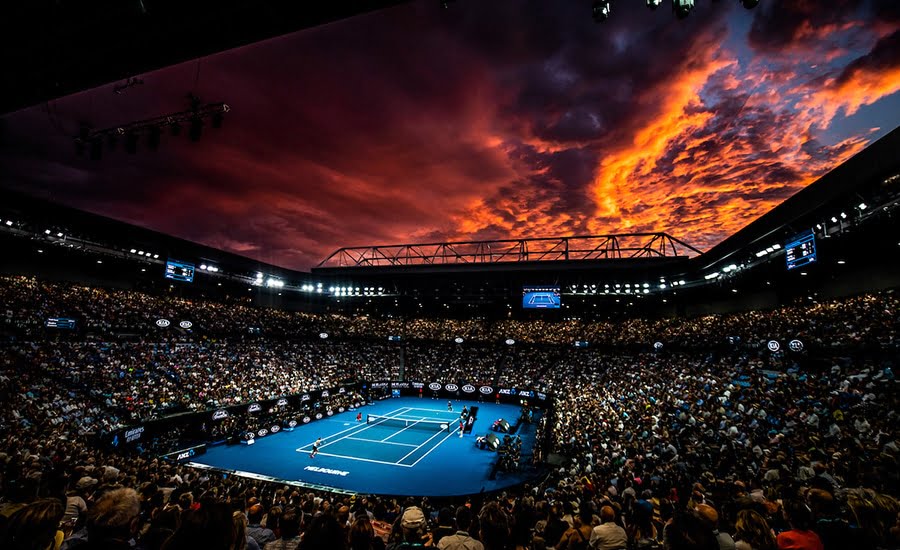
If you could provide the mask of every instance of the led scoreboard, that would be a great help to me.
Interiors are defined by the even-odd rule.
[[[785,245],[786,268],[789,270],[807,265],[816,261],[816,251],[814,234],[812,230],[808,230],[792,239]]]
[[[192,282],[194,277],[195,265],[190,263],[169,259],[166,264],[165,278],[186,282]]]

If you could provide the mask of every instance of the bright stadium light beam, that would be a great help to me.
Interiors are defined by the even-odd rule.
[[[661,4],[663,0],[647,0],[646,3],[648,7],[652,10],[656,10]]]

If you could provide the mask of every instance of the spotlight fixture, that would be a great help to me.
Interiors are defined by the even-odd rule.
[[[595,0],[592,7],[592,15],[595,22],[601,22],[605,21],[609,18],[610,12],[610,0]]]
[[[661,5],[662,1],[663,0],[646,0],[647,5],[651,10],[655,10]]]
[[[687,17],[693,9],[694,5],[694,0],[673,0],[673,10],[676,15],[678,19],[683,19]]]
[[[753,9],[755,7],[759,4],[759,0],[741,0],[741,3],[743,7],[749,10],[749,9]]]

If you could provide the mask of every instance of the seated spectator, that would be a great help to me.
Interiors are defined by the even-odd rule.
[[[510,527],[509,518],[497,502],[490,502],[483,507],[479,514],[479,534],[485,550],[503,550],[508,544],[510,537]]]
[[[415,506],[410,506],[405,509],[395,525],[395,529],[392,533],[392,540],[387,546],[387,550],[405,550],[419,546],[432,544],[431,534],[427,528],[427,523],[424,514],[420,508]]]
[[[347,546],[347,540],[341,527],[334,516],[326,513],[322,513],[313,517],[307,530],[298,547],[301,550],[345,550]]]
[[[236,531],[232,514],[226,504],[212,501],[202,501],[199,506],[183,512],[180,525],[164,545],[162,550],[193,550],[199,548],[211,550],[230,550],[235,547]]]
[[[706,522],[693,513],[689,512],[682,512],[675,515],[664,531],[664,546],[666,550],[719,550],[718,541]]]
[[[699,504],[695,509],[696,514],[704,521],[711,530],[717,539],[720,550],[735,550],[735,542],[728,533],[720,532],[718,528],[719,522],[718,512],[711,506],[707,504]]]
[[[62,547],[66,550],[76,548],[80,550],[127,550],[131,548],[133,539],[138,529],[138,522],[140,510],[140,503],[138,495],[134,489],[124,488],[110,491],[102,495],[88,512],[87,521],[87,539],[73,538],[67,540]],[[72,542],[68,546],[66,542]]]
[[[279,521],[280,533],[279,538],[266,544],[262,550],[297,550],[301,540],[300,534],[301,520],[298,509],[292,508],[288,508],[281,516]],[[343,534],[341,533],[339,538],[344,539]]]
[[[235,536],[236,550],[260,550],[258,543],[251,537],[247,534],[248,520],[245,514],[240,511],[235,511],[232,516],[235,529]],[[242,545],[241,541],[244,541]]]
[[[777,550],[777,543],[773,532],[763,516],[751,509],[746,509],[738,512],[735,527],[735,546],[736,550]]]
[[[58,550],[63,540],[63,534],[59,529],[60,522],[63,517],[65,510],[61,502],[56,499],[42,499],[27,505],[15,512],[10,518],[0,534],[0,548],[6,548],[20,550]]]
[[[385,546],[384,542],[381,538],[376,536],[372,523],[366,515],[361,515],[355,519],[351,525],[349,537],[349,550],[384,550]]]
[[[259,503],[253,505],[249,508],[247,513],[248,521],[247,535],[254,539],[261,549],[267,544],[275,539],[275,533],[270,529],[261,525],[265,514],[265,508]]]
[[[821,540],[817,534],[811,530],[813,517],[810,509],[805,503],[795,500],[786,502],[784,509],[784,517],[792,529],[781,533],[776,537],[777,545],[779,550],[825,550]]]
[[[471,510],[466,506],[459,506],[456,511],[456,524],[457,530],[452,534],[440,538],[437,543],[437,547],[441,550],[484,550],[484,545],[470,535],[469,530],[472,520]]]
[[[616,512],[612,507],[607,505],[602,507],[600,511],[600,525],[593,527],[592,533],[590,539],[590,548],[597,550],[623,550],[627,548],[628,540],[626,532],[622,527],[615,523],[616,517]]]

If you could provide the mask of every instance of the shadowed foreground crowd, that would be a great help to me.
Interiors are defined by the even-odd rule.
[[[557,396],[552,424],[554,450],[563,460],[539,481],[501,494],[438,501],[327,493],[199,471],[145,454],[110,453],[92,444],[91,434],[158,411],[160,399],[174,399],[194,409],[293,393],[371,367],[391,372],[391,349],[361,342],[343,344],[340,355],[303,342],[219,341],[171,351],[153,344],[153,331],[132,320],[140,308],[170,309],[172,300],[137,294],[40,284],[28,279],[6,279],[0,289],[16,319],[40,317],[75,299],[89,319],[93,308],[71,296],[100,296],[101,309],[120,311],[141,342],[123,343],[94,335],[88,341],[45,339],[43,331],[13,327],[0,359],[0,549],[339,549],[399,549],[426,546],[455,549],[756,549],[887,549],[900,547],[896,364],[898,305],[893,294],[878,294],[825,304],[718,318],[748,339],[787,326],[810,341],[826,337],[843,343],[817,361],[800,365],[762,349],[641,354],[586,352],[538,344],[518,351],[508,361],[528,374],[513,376],[519,384],[547,388]],[[667,330],[686,335],[705,335],[708,320],[665,320]],[[484,362],[452,360],[458,379],[486,378]],[[276,374],[264,389],[243,374],[262,365]],[[422,371],[443,359],[419,341]],[[111,331],[118,322],[107,310],[91,323]],[[193,303],[216,323],[223,306]],[[499,340],[510,327],[480,327]],[[285,360],[286,354],[305,355],[304,361]],[[634,321],[629,325],[646,327],[658,322]],[[407,321],[409,327],[439,323]],[[523,322],[519,333],[532,333]]]

